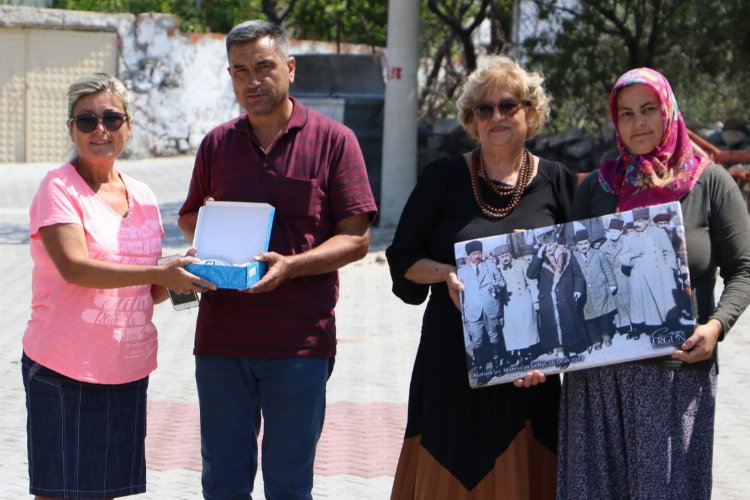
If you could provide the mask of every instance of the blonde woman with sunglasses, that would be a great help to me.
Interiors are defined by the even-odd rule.
[[[146,391],[149,373],[156,368],[157,332],[152,320],[153,304],[167,299],[167,287],[179,292],[215,289],[214,285],[185,271],[182,266],[196,259],[185,257],[157,266],[164,233],[156,197],[146,185],[120,172],[114,164],[133,131],[127,90],[120,81],[106,74],[94,74],[75,81],[68,90],[68,130],[76,152],[71,161],[48,173],[42,181],[30,207],[30,250],[34,265],[32,275],[32,313],[23,337],[22,375],[26,391],[28,452],[30,491],[38,499],[107,499],[145,492],[145,465]]]
[[[537,370],[512,383],[470,389],[468,369],[500,371],[513,363],[504,344],[503,312],[479,305],[476,317],[459,311],[459,294],[479,279],[456,271],[453,243],[567,222],[571,210],[575,183],[573,175],[561,164],[539,158],[525,148],[526,141],[535,136],[549,115],[548,102],[539,73],[528,72],[507,57],[493,56],[469,76],[458,102],[458,119],[468,134],[478,141],[478,147],[467,154],[439,159],[426,168],[405,207],[391,246],[386,250],[395,294],[408,304],[420,304],[429,294],[417,356],[412,375],[406,432],[392,491],[392,499],[553,499],[555,491],[557,414],[560,386],[559,376],[546,377]],[[464,350],[464,320],[475,350],[473,354]],[[466,249],[483,253],[487,259],[492,249]],[[535,346],[541,349],[543,338]]]

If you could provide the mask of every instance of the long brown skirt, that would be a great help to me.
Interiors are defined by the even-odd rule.
[[[391,500],[475,500],[492,499],[515,500],[546,500],[555,498],[556,455],[535,439],[530,425],[528,421],[503,454],[497,458],[491,471],[470,492],[422,446],[420,436],[405,438],[399,459],[391,496]]]

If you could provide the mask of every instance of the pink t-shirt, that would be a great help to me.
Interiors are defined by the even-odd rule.
[[[128,215],[123,218],[90,189],[71,164],[68,163],[48,173],[42,181],[30,207],[30,250],[34,265],[32,275],[32,313],[23,338],[23,350],[34,361],[74,379],[91,383],[120,384],[143,378],[156,368],[157,332],[152,320],[153,304],[150,284],[112,289],[87,288],[71,284],[64,280],[49,257],[40,238],[39,231],[41,227],[62,223],[72,223],[83,227],[90,257],[97,260],[127,264],[153,265],[161,255],[163,231],[159,209],[155,196],[145,184],[119,173],[127,189],[130,209]]]

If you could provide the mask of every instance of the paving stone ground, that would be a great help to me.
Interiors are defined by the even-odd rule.
[[[383,253],[392,233],[376,228],[368,257],[341,270],[341,295],[337,312],[339,351],[328,391],[328,411],[316,461],[314,497],[318,499],[379,500],[388,499],[405,423],[409,378],[417,344],[423,307],[405,306],[390,293],[390,280]],[[0,319],[5,327],[0,339],[0,397],[4,403],[0,418],[0,498],[12,500],[28,498],[24,396],[20,373],[21,337],[29,314],[31,261],[28,254],[27,207],[40,179],[53,164],[0,164],[0,275],[5,286],[0,287]],[[147,450],[148,492],[136,498],[156,500],[200,500],[200,458],[197,399],[193,378],[192,336],[196,310],[174,311],[169,304],[157,305],[154,318],[160,333],[159,364],[150,381]],[[714,499],[750,499],[750,438],[745,426],[750,413],[747,383],[750,378],[748,358],[750,315],[744,315],[722,347],[718,397],[714,465]],[[166,231],[165,253],[186,248],[175,225],[176,213],[186,191],[193,159],[189,158],[120,162],[121,169],[150,184],[159,199]],[[255,498],[263,499],[262,476],[258,473]]]

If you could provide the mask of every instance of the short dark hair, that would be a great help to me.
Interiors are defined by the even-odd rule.
[[[278,52],[285,60],[289,55],[289,47],[288,40],[285,34],[277,24],[264,20],[249,20],[234,26],[227,36],[226,41],[226,49],[228,54],[231,47],[235,45],[250,42],[265,37],[270,37],[275,43]]]

